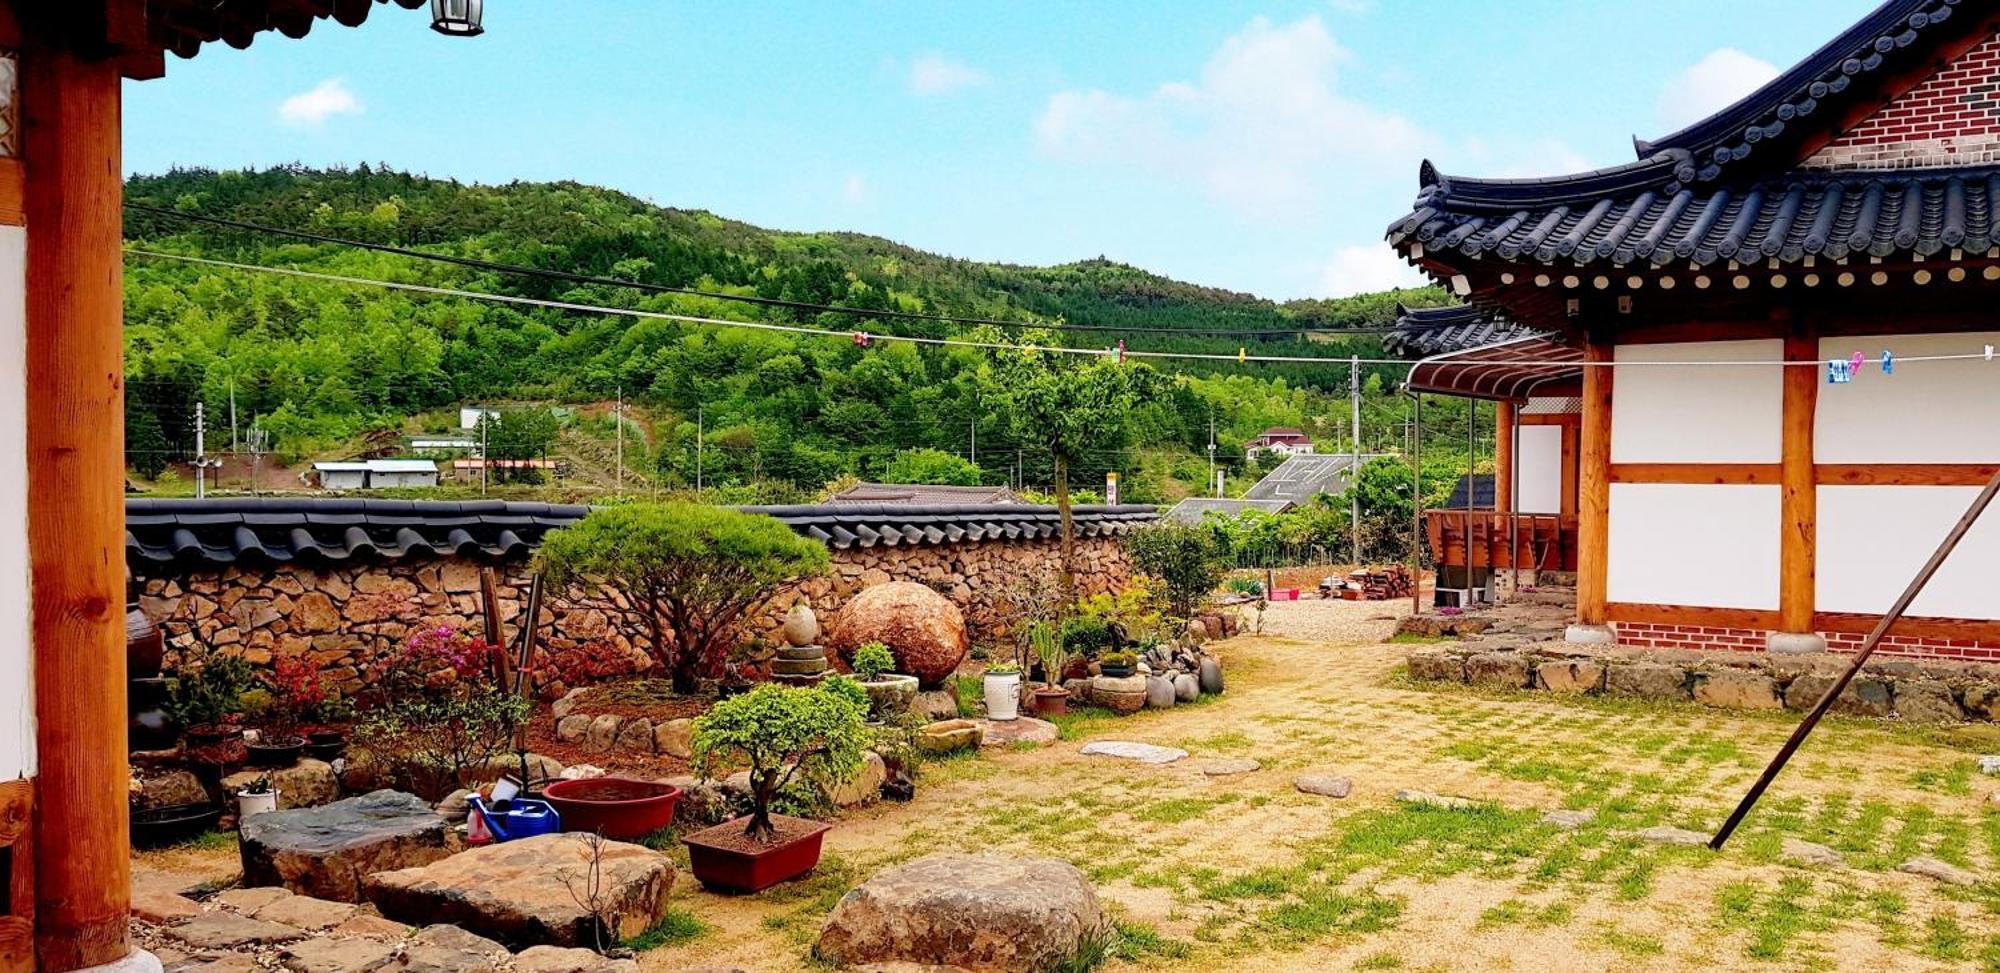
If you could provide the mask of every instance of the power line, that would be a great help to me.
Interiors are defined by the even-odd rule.
[[[1393,328],[1342,329],[1320,326],[1251,330],[1207,330],[1158,327],[1048,323],[882,309],[870,309],[728,293],[511,264],[418,250],[394,245],[347,239],[308,231],[271,226],[126,201],[124,207],[137,212],[325,244],[336,245],[455,265],[472,269],[574,283],[627,288],[654,293],[680,294],[769,307],[876,318],[968,325],[986,325],[1010,328],[1034,328],[1061,331],[1171,335],[1198,337],[1259,338],[1309,334],[1368,336],[1389,333]]]
[[[840,338],[862,336],[871,341],[900,342],[923,345],[1088,356],[1222,362],[1339,365],[1337,357],[1252,355],[1241,349],[1236,355],[1223,354],[1026,345],[833,329],[755,321],[743,321],[501,294],[253,264],[158,251],[127,245],[124,252],[132,255],[251,272],[498,303],[611,316],[653,319],[701,325]],[[1825,360],[1627,360],[1595,361],[1546,358],[1520,358],[1437,362],[1456,369],[1511,368],[1552,365],[1567,368],[1825,366]],[[1995,346],[1986,345],[1983,353],[1894,356],[1894,364],[1979,360],[1995,361]],[[1421,363],[1403,359],[1349,357],[1353,364],[1410,367]],[[1864,365],[1884,360],[1863,356]]]

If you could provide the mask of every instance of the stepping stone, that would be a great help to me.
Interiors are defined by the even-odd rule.
[[[185,961],[171,968],[171,973],[263,973],[254,956],[243,953],[231,953],[209,960],[197,960]]]
[[[1297,790],[1303,793],[1339,799],[1343,799],[1351,795],[1352,785],[1350,778],[1329,774],[1306,774],[1295,778],[1294,785]]]
[[[498,964],[493,956],[435,946],[419,944],[406,948],[399,960],[398,973],[492,973]]]
[[[410,927],[372,914],[358,914],[326,931],[329,935],[339,937],[361,937],[390,940],[401,940],[410,936]]]
[[[165,930],[169,937],[198,949],[228,949],[251,945],[267,945],[293,941],[304,937],[306,933],[296,928],[223,912],[210,912]]]
[[[1781,844],[1780,858],[1800,864],[1827,867],[1838,867],[1845,864],[1844,856],[1830,847],[1789,837],[1784,837]]]
[[[1056,725],[1047,721],[1023,716],[1011,721],[972,720],[982,731],[980,747],[1004,747],[1020,743],[1043,747],[1049,746],[1059,739],[1060,731]]]
[[[1709,835],[1685,829],[1661,825],[1647,828],[1637,832],[1637,836],[1643,840],[1653,843],[1680,846],[1706,846],[1710,839]]]
[[[299,894],[343,902],[360,902],[363,881],[367,874],[427,864],[446,857],[453,851],[446,824],[425,801],[411,794],[384,790],[318,807],[262,813],[246,819],[240,825],[244,883],[253,886],[281,886]]]
[[[1590,810],[1557,809],[1546,812],[1541,819],[1542,823],[1563,830],[1576,830],[1589,824],[1596,818],[1596,811]]]
[[[1136,761],[1144,764],[1161,765],[1172,763],[1188,756],[1186,750],[1143,743],[1120,741],[1097,741],[1086,745],[1079,752],[1084,755],[1103,756]]]
[[[1986,755],[1978,758],[1978,768],[1981,773],[1987,775],[2000,775],[2000,755]]]
[[[213,899],[216,904],[233,911],[246,915],[253,915],[261,909],[283,899],[292,897],[293,893],[283,888],[276,887],[231,888],[217,894]]]
[[[427,926],[411,938],[414,943],[458,951],[490,955],[502,955],[508,953],[507,948],[492,940],[467,931],[459,926],[441,923]]]
[[[1957,886],[1971,886],[1979,884],[1979,878],[1972,873],[1937,859],[1928,857],[1919,857],[1903,863],[1895,868],[1899,872],[1929,878],[1947,884]]]
[[[1469,809],[1477,806],[1477,802],[1463,798],[1410,789],[1397,791],[1395,799],[1400,802],[1453,810]]]
[[[367,897],[390,919],[423,924],[447,919],[464,930],[519,949],[534,945],[578,946],[594,942],[596,921],[571,895],[571,885],[591,868],[592,852],[584,835],[546,835],[480,847],[419,867],[375,873],[365,880]],[[598,860],[609,938],[625,939],[643,932],[666,913],[676,870],[667,856],[635,844],[605,840]]]
[[[959,968],[984,971],[1049,969],[1076,952],[1081,941],[1101,929],[1106,920],[1096,894],[1083,872],[1066,861],[993,855],[931,855],[874,876],[842,897],[824,923],[813,953],[836,967],[890,968]]]
[[[370,973],[391,964],[396,955],[397,948],[392,944],[363,939],[337,940],[317,937],[285,947],[279,958],[283,966],[294,973]]]
[[[1205,775],[1213,777],[1232,776],[1256,772],[1261,769],[1261,762],[1247,758],[1228,758],[1208,761],[1199,768]]]
[[[171,890],[170,885],[166,883],[135,880],[131,889],[130,906],[132,916],[144,922],[156,925],[167,925],[191,918],[201,913],[200,904]]]
[[[589,949],[546,946],[534,946],[515,956],[512,964],[517,973],[636,973],[638,966],[636,961],[628,959],[609,959]]]
[[[254,918],[312,931],[322,931],[338,925],[356,916],[359,907],[351,903],[334,902],[305,896],[288,895],[255,911]]]

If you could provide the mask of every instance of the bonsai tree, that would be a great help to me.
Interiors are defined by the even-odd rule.
[[[169,685],[168,709],[174,720],[184,728],[213,727],[243,714],[243,695],[257,686],[257,679],[249,664],[239,656],[206,652],[198,658],[184,659],[179,674]]]
[[[992,371],[996,394],[1019,441],[1044,445],[1054,457],[1054,495],[1060,519],[1060,581],[1065,606],[1075,603],[1073,518],[1068,477],[1071,466],[1088,455],[1125,448],[1131,433],[1129,417],[1139,404],[1162,389],[1166,381],[1148,365],[1123,363],[1111,357],[1050,353],[1039,347],[1060,343],[1058,334],[1043,330],[1022,333],[1023,347],[998,353]]]
[[[1224,570],[1213,533],[1204,527],[1172,523],[1158,523],[1128,537],[1128,546],[1135,568],[1143,574],[1156,578],[1164,585],[1170,612],[1176,617],[1187,618],[1210,596],[1222,578]]]
[[[594,510],[577,524],[548,533],[538,556],[540,568],[554,586],[573,588],[602,583],[623,590],[632,606],[623,613],[638,616],[651,636],[649,648],[657,665],[671,675],[676,691],[693,692],[701,679],[720,678],[727,653],[737,638],[744,613],[777,591],[827,570],[829,559],[823,544],[798,535],[777,519],[708,505],[680,503],[622,505]]]
[[[706,777],[722,766],[748,766],[753,808],[745,827],[745,835],[758,843],[771,844],[778,836],[770,817],[773,800],[803,771],[837,782],[851,779],[861,767],[869,737],[864,725],[869,697],[851,680],[834,676],[815,688],[792,688],[766,683],[744,694],[724,699],[695,721],[692,744],[697,772]]]
[[[329,696],[319,669],[303,657],[287,656],[277,660],[270,675],[266,679],[269,689],[269,700],[262,712],[262,726],[270,744],[282,744],[301,741],[300,727],[317,716],[329,703]]]
[[[883,674],[892,672],[895,665],[893,654],[885,644],[878,641],[865,644],[857,649],[852,665],[856,675],[863,681],[877,681]]]

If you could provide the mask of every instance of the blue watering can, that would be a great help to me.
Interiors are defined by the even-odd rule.
[[[558,833],[560,829],[560,815],[549,803],[538,799],[516,798],[490,805],[482,797],[475,795],[469,799],[472,809],[483,821],[497,843],[541,835]]]

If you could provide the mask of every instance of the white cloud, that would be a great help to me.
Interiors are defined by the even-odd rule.
[[[1674,131],[1700,120],[1729,105],[1776,77],[1779,72],[1776,66],[1737,49],[1725,47],[1715,50],[1671,79],[1659,98],[1657,114],[1664,129]]]
[[[279,107],[279,118],[288,125],[319,126],[332,116],[361,113],[362,104],[341,78],[332,78],[321,82],[310,90],[287,97]]]
[[[1391,289],[1421,286],[1428,282],[1424,275],[1406,263],[1396,251],[1384,243],[1341,247],[1320,270],[1315,295],[1325,297],[1339,297]]]
[[[985,84],[989,79],[985,72],[935,53],[919,56],[911,65],[908,77],[908,89],[918,96],[933,97],[947,95],[963,89]]]
[[[843,199],[851,205],[858,205],[866,201],[869,195],[869,187],[866,177],[858,173],[847,175],[843,184],[842,191]]]
[[[1044,153],[1059,160],[1149,170],[1198,187],[1208,195],[1253,217],[1313,219],[1327,189],[1345,180],[1413,171],[1430,139],[1404,117],[1343,95],[1337,88],[1338,70],[1352,59],[1314,15],[1283,26],[1258,16],[1214,51],[1193,81],[1165,83],[1140,96],[1094,90],[1069,90],[1053,95],[1035,124],[1036,139]]]

